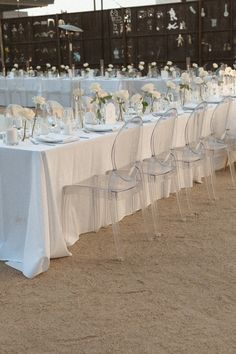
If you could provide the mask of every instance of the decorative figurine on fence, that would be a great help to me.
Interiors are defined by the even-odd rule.
[[[174,9],[172,7],[168,12],[168,13],[170,17],[170,21],[176,21],[177,19],[176,13]]]
[[[182,47],[184,42],[184,39],[182,35],[180,34],[179,34],[176,40],[177,40],[177,45],[178,47]]]

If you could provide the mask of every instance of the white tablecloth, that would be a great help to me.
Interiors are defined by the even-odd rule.
[[[95,174],[104,173],[111,168],[110,152],[116,133],[110,133],[103,135],[96,134],[90,139],[82,139],[76,142],[59,146],[34,145],[28,142],[21,142],[18,146],[12,147],[0,144],[0,252],[0,260],[7,261],[9,265],[18,269],[27,277],[33,277],[49,268],[50,258],[66,256],[70,255],[67,246],[73,243],[79,238],[79,234],[91,231],[93,227],[87,199],[82,196],[80,200],[77,212],[78,218],[77,228],[69,235],[63,235],[61,224],[61,212],[62,190],[63,186],[79,182]],[[178,117],[175,135],[175,146],[181,146],[185,145],[184,130],[189,114],[184,114]],[[150,156],[149,142],[154,123],[148,123],[143,126],[143,146],[142,157],[146,158]],[[120,212],[120,217],[131,213],[130,206],[122,205]],[[205,133],[209,134],[209,123],[211,115],[209,112],[205,126]],[[106,225],[109,221],[101,214],[100,226]],[[135,205],[134,210],[139,206]]]
[[[112,93],[120,89],[128,89],[131,95],[137,92],[141,92],[141,87],[146,83],[152,82],[160,92],[165,92],[166,88],[166,80],[162,80],[161,78],[153,79],[143,78],[131,79],[127,78],[121,79],[113,78],[107,79],[99,77],[84,79],[80,77],[76,77],[72,79],[59,77],[60,78],[29,77],[24,77],[8,78],[0,77],[0,105],[5,106],[11,103],[18,104],[24,106],[33,107],[32,97],[38,95],[42,95],[48,100],[56,100],[66,107],[71,106],[72,102],[72,95],[73,89],[78,87],[80,85],[85,91],[86,96],[90,94],[90,85],[94,82],[98,82],[105,91]]]

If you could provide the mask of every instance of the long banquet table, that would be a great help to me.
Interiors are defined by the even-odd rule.
[[[120,89],[125,89],[129,90],[130,94],[133,94],[140,91],[142,86],[146,83],[152,82],[160,92],[164,92],[166,89],[166,80],[159,78],[145,78],[147,77],[139,78],[111,78],[107,79],[103,77],[97,77],[84,79],[80,77],[71,78],[63,77],[54,78],[40,77],[17,77],[13,78],[7,77],[0,77],[0,106],[6,106],[11,103],[18,104],[29,107],[33,106],[32,97],[40,94],[48,100],[56,100],[66,107],[70,106],[72,102],[73,89],[81,86],[84,90],[86,95],[89,95],[89,88],[92,82],[99,82],[103,89],[108,92],[112,93]]]
[[[80,234],[91,231],[93,227],[90,216],[88,199],[82,195],[80,200],[74,204],[68,212],[74,214],[77,207],[76,215],[77,223],[75,230],[70,230],[68,235],[63,234],[61,223],[62,186],[79,182],[95,174],[105,173],[111,168],[110,151],[117,132],[103,134],[95,133],[87,134],[81,131],[86,136],[75,142],[57,146],[35,145],[30,142],[23,142],[13,147],[0,143],[0,260],[6,261],[9,265],[21,271],[27,277],[31,278],[48,270],[51,258],[70,256],[69,246],[76,242]],[[176,147],[185,145],[184,130],[189,113],[184,113],[178,117],[175,132],[174,143]],[[142,159],[150,156],[149,142],[154,123],[145,123],[143,127],[143,138]],[[120,218],[133,212],[139,208],[138,204],[133,206],[122,204],[120,208]],[[210,133],[210,126],[211,108],[206,117],[204,130],[206,135]],[[100,226],[110,224],[105,215],[101,213],[100,218]]]

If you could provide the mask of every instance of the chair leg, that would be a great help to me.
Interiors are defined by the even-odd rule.
[[[205,160],[204,163],[204,176],[207,193],[210,201],[211,202],[214,200],[216,200],[215,185],[215,172],[212,170],[214,169],[213,165],[213,161],[211,156],[209,155],[207,155]],[[210,182],[209,184],[209,180],[210,178]],[[210,187],[211,185],[211,189]]]
[[[121,261],[124,259],[123,256],[120,244],[120,228],[118,220],[117,201],[117,195],[118,194],[110,192],[108,198],[110,202],[110,208],[112,225],[113,235],[114,242],[116,251],[117,259]]]
[[[216,178],[214,164],[214,153],[210,152],[207,156],[207,158],[209,161],[210,174],[210,178],[212,190],[213,199],[216,200],[217,200],[216,187]]]
[[[236,178],[234,162],[232,151],[231,152],[228,148],[227,150],[227,153],[229,166],[231,175],[232,185],[233,189],[236,189]]]
[[[154,176],[149,176],[149,187],[150,197],[151,207],[152,219],[154,227],[154,231],[155,235],[159,237],[161,233],[160,233],[158,220],[159,216],[157,202],[158,195],[157,197],[156,192],[156,177]]]
[[[177,203],[180,216],[182,221],[186,221],[186,219],[183,214],[182,202],[181,201],[180,190],[179,179],[177,171],[176,170],[176,174],[173,176],[174,190],[175,190]]]

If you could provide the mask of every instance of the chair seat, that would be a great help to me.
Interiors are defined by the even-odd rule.
[[[85,188],[97,190],[105,193],[106,192],[112,192],[116,193],[127,191],[136,188],[138,185],[138,180],[132,178],[132,176],[128,176],[126,175],[122,176],[111,173],[112,174],[102,175],[96,175],[90,178],[79,183],[73,185],[69,185],[64,187],[66,189],[67,193],[73,193],[76,189],[81,188]]]
[[[207,150],[214,151],[226,150],[227,148],[227,144],[225,144],[223,140],[215,139],[208,139],[205,146]]]
[[[193,151],[188,148],[182,150],[176,151],[176,158],[177,162],[188,163],[197,163],[198,161],[202,161],[205,157],[205,155],[203,151],[201,150],[197,151]]]
[[[173,165],[172,161],[168,161],[161,163],[158,161],[152,158],[151,158],[143,161],[143,173],[146,174],[156,176],[166,175],[176,171],[176,169],[175,165]]]

